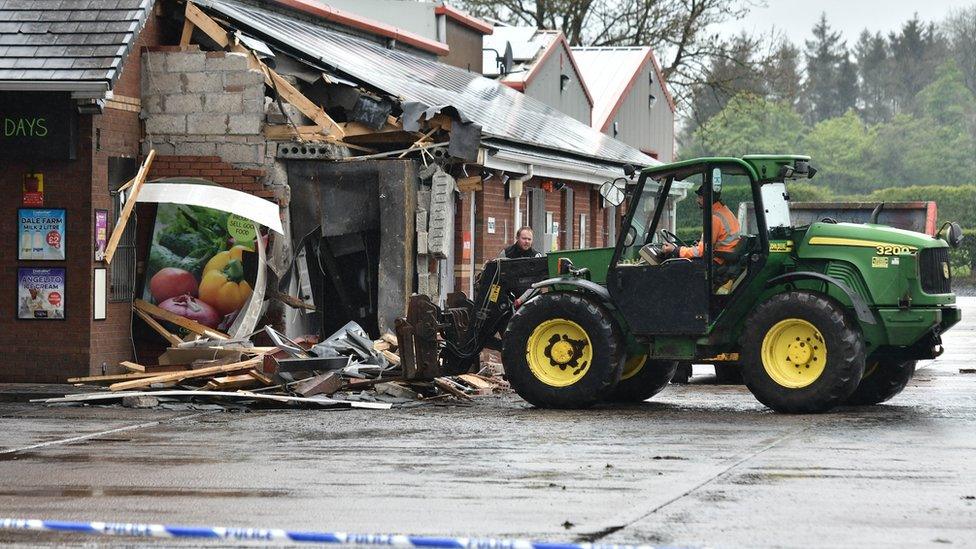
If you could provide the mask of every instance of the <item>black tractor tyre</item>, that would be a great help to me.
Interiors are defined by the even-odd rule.
[[[678,362],[676,372],[672,378],[671,382],[677,384],[689,384],[693,371],[692,370],[693,366],[690,362]]]
[[[861,379],[865,368],[865,346],[859,328],[846,314],[842,306],[825,295],[807,291],[792,291],[773,296],[755,308],[746,321],[747,331],[742,338],[742,374],[746,386],[761,403],[776,411],[784,413],[823,413],[843,403],[852,395]],[[771,329],[786,321],[793,322],[798,320],[810,324],[820,333],[824,347],[822,372],[805,386],[789,387],[774,380],[771,373],[776,371],[776,365],[764,366],[762,348],[767,334],[772,335]]]
[[[608,402],[634,403],[645,401],[662,391],[672,379],[679,365],[679,361],[658,360],[646,359],[644,363],[636,373],[629,377],[620,380],[607,398]]]
[[[578,292],[548,292],[530,300],[521,306],[509,321],[503,342],[502,359],[507,378],[514,390],[525,400],[537,407],[572,409],[587,408],[605,399],[619,381],[625,356],[624,345],[620,331],[610,313],[594,299]],[[570,366],[558,362],[554,345],[563,345],[563,340],[542,337],[547,322],[563,323],[567,321],[573,323],[584,331],[589,343],[580,345],[582,338],[575,338]],[[583,361],[581,357],[588,345],[593,360]],[[563,385],[542,378],[548,373],[554,375]],[[543,348],[528,348],[534,334],[538,338],[535,343]],[[578,379],[572,379],[576,371],[580,371]],[[540,353],[549,358],[538,360]]]
[[[743,382],[741,367],[737,364],[714,364],[716,383],[720,385],[741,385]]]
[[[887,401],[901,392],[912,378],[918,361],[909,360],[877,359],[879,360],[870,360],[864,375],[853,394],[847,400],[848,405],[874,405]]]

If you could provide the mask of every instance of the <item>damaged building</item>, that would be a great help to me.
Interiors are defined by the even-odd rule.
[[[602,246],[612,241],[615,215],[604,208],[597,189],[602,181],[622,176],[624,166],[655,163],[650,157],[535,99],[470,70],[482,53],[459,45],[450,64],[451,40],[472,40],[461,32],[426,36],[306,0],[282,0],[273,2],[112,0],[103,8],[81,1],[77,10],[60,9],[65,2],[6,2],[0,12],[0,89],[19,98],[0,107],[0,116],[23,118],[45,105],[60,105],[67,145],[56,150],[41,148],[43,135],[18,140],[17,158],[5,152],[3,177],[9,188],[23,186],[24,207],[28,204],[27,174],[44,173],[43,208],[65,210],[68,238],[64,256],[33,264],[4,252],[8,266],[59,269],[64,280],[62,320],[45,329],[56,345],[25,343],[37,324],[16,319],[16,311],[3,315],[8,343],[24,354],[0,371],[5,381],[59,381],[72,376],[112,372],[115,364],[133,357],[146,361],[166,346],[132,311],[132,301],[142,297],[157,206],[141,198],[110,263],[92,254],[92,241],[125,213],[127,183],[135,178],[147,156],[153,155],[146,178],[195,178],[275,203],[278,208],[283,235],[267,231],[266,287],[254,294],[263,318],[289,335],[327,334],[353,320],[374,337],[389,331],[413,292],[441,301],[453,290],[470,291],[481,265],[510,243],[518,225],[532,225],[546,250]],[[491,28],[442,4],[434,15],[466,32],[483,33]]]

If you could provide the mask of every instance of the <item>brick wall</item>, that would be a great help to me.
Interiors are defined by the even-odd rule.
[[[516,227],[514,209],[514,199],[507,199],[501,179],[493,177],[484,182],[483,191],[476,193],[476,210],[473,248],[475,259],[475,277],[485,262],[498,256],[502,250],[514,242]],[[605,229],[606,210],[600,207],[599,194],[595,186],[583,183],[565,182],[574,192],[574,210],[571,220],[565,210],[564,192],[546,192],[546,211],[554,213],[554,219],[560,223],[560,233],[557,237],[560,249],[578,248],[580,231],[579,216],[582,212],[588,215],[587,247],[606,246]],[[461,235],[468,229],[468,200],[466,192],[459,202],[462,208],[456,224],[458,239],[456,250],[458,259],[455,266],[456,280],[459,288],[467,291],[467,262],[462,259]],[[520,202],[523,225],[527,223],[528,215],[527,192],[523,192]],[[573,239],[571,243],[567,242],[565,232],[568,223],[573,223]],[[488,217],[495,218],[495,234],[488,233]],[[525,183],[524,188],[538,188],[541,182],[537,179]],[[536,234],[536,249],[545,252],[541,236]]]
[[[267,172],[263,169],[237,167],[225,161],[220,156],[195,156],[189,155],[175,156],[157,155],[150,172],[150,179],[169,177],[192,177],[210,180],[225,187],[249,193],[263,198],[274,199],[276,194],[273,189],[265,187],[264,181]]]

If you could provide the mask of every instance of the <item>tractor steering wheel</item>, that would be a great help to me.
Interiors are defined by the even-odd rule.
[[[676,246],[687,247],[688,245],[680,238],[674,233],[669,230],[665,229],[661,229],[659,232],[665,242],[669,243]]]

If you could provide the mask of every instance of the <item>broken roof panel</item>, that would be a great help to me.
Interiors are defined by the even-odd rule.
[[[4,71],[0,78],[0,88],[22,88],[31,81],[43,80],[46,84],[63,82],[65,91],[88,90],[92,87],[109,90],[119,75],[125,56],[134,42],[155,0],[0,0],[0,42],[4,66],[25,69],[20,72]],[[80,67],[88,69],[84,71],[71,70]]]
[[[296,55],[320,62],[352,78],[409,102],[417,102],[430,106],[453,106],[465,117],[480,125],[485,136],[564,152],[617,164],[632,163],[646,166],[657,162],[636,149],[605,135],[541,102],[477,74],[399,51],[386,49],[376,44],[279,13],[227,0],[199,0],[198,5],[214,10],[265,40],[285,47]]]

